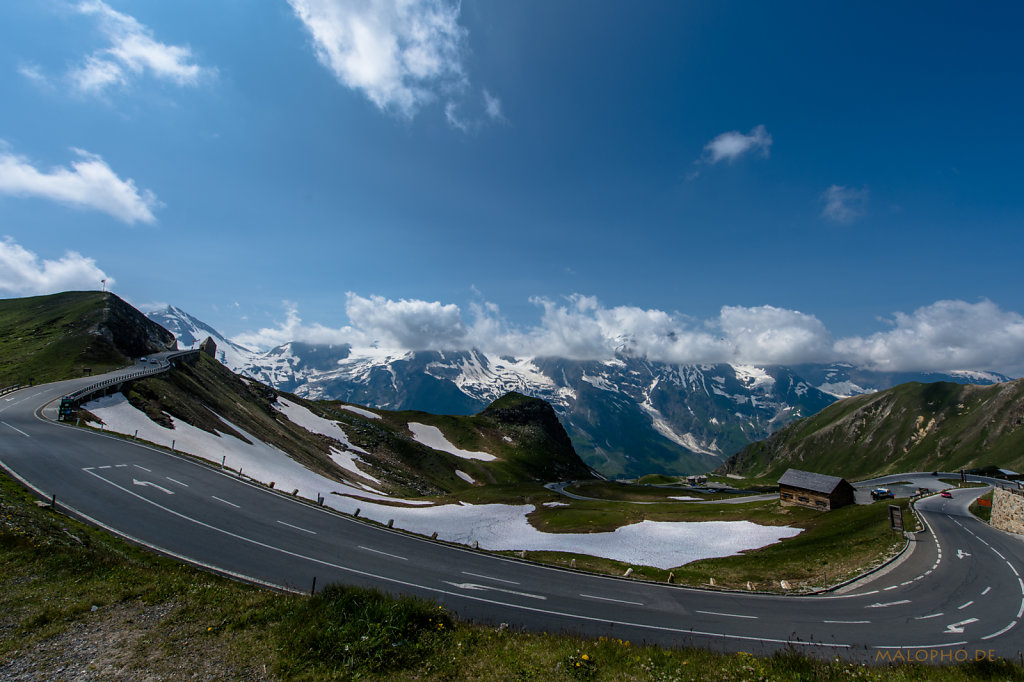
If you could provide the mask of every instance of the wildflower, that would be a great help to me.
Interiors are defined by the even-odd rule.
[[[587,661],[589,661],[590,660],[588,655],[587,654],[583,654],[582,656],[582,660]]]

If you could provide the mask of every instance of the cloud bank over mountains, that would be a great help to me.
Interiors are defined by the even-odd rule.
[[[605,307],[597,298],[575,294],[558,301],[542,298],[531,299],[540,311],[540,322],[531,326],[513,326],[493,303],[472,303],[467,314],[457,305],[410,299],[393,300],[377,296],[366,297],[350,292],[345,296],[349,324],[338,328],[303,323],[296,304],[286,302],[286,318],[279,325],[237,335],[233,340],[253,348],[267,349],[291,341],[404,350],[463,350],[474,348],[498,355],[563,357],[580,360],[608,360],[619,354],[684,365],[720,363],[774,365],[846,361],[867,369],[886,371],[916,371],[993,370],[1016,376],[1024,375],[1024,317],[990,302],[939,301],[909,313],[897,312],[884,323],[890,328],[867,336],[834,338],[821,320],[810,314],[771,306],[723,306],[715,319],[699,320],[679,313],[628,306]]]

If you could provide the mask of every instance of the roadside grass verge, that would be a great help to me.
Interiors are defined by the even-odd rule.
[[[614,639],[531,633],[467,624],[437,604],[410,598],[394,599],[371,590],[331,585],[314,597],[285,595],[224,579],[152,554],[59,514],[37,508],[32,498],[4,475],[0,475],[0,678],[69,679],[88,677],[100,679],[463,680],[821,680],[874,680],[881,681],[1007,679],[1024,681],[1024,669],[1004,660],[941,667],[900,663],[877,667],[808,658],[793,650],[756,658],[748,654],[723,654],[701,649],[668,649]]]
[[[991,491],[973,501],[969,507],[969,511],[982,521],[989,524],[991,520],[993,492]],[[981,502],[983,500],[987,501],[987,505],[982,505]]]

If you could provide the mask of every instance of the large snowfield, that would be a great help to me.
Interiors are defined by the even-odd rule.
[[[173,439],[175,449],[236,470],[253,479],[289,493],[296,488],[300,496],[313,500],[322,495],[327,506],[351,514],[358,508],[361,516],[385,523],[392,519],[395,527],[423,535],[438,533],[438,539],[465,544],[479,543],[480,549],[497,550],[560,551],[596,556],[633,564],[667,569],[701,559],[734,555],[744,550],[758,548],[798,534],[799,528],[758,525],[748,521],[714,522],[640,522],[602,533],[544,533],[532,527],[526,517],[537,508],[533,505],[467,504],[433,505],[427,501],[391,498],[365,485],[361,487],[338,482],[308,470],[279,449],[259,441],[235,425],[223,422],[252,441],[251,445],[227,434],[214,435],[175,419],[172,430],[158,425],[119,394],[90,402],[83,407],[104,421],[106,430],[131,435],[138,431],[138,438],[170,448]],[[349,442],[340,425],[317,416],[304,407],[281,399],[278,409],[294,423],[314,433],[321,433],[337,440],[342,447],[332,450],[332,458],[340,467],[371,481],[378,481],[355,465],[359,458],[347,450],[359,450]],[[441,436],[443,450],[456,449]]]

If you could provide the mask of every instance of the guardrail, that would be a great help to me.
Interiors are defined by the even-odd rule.
[[[197,355],[202,351],[196,349],[173,352],[163,357],[158,365],[124,373],[95,382],[83,388],[62,397],[58,413],[58,419],[64,420],[87,399],[116,385],[165,373],[171,369],[174,361]]]
[[[0,396],[2,396],[12,392],[28,386],[29,385],[17,384],[18,385],[7,386],[9,387],[0,388]]]

